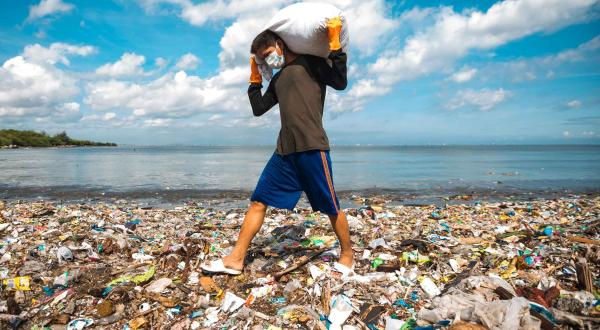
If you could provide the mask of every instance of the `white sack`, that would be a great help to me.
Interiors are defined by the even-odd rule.
[[[327,28],[327,20],[339,16],[341,17],[342,25],[340,36],[340,43],[344,52],[347,52],[349,42],[348,23],[342,11],[331,4],[321,3],[296,3],[282,9],[276,13],[263,30],[270,30],[276,33],[294,53],[301,54],[308,54],[317,56],[327,58],[330,52]],[[256,57],[256,61],[258,65],[260,73],[269,81],[272,76],[272,69],[267,66],[260,58]]]
[[[330,52],[327,30],[327,20],[335,17],[340,16],[342,21],[342,28],[340,36],[340,43],[344,52],[347,51],[349,40],[347,21],[342,11],[331,4],[321,3],[296,3],[281,9],[268,23],[263,30],[271,30],[280,36],[294,53],[301,54],[309,54],[321,57],[327,58]]]

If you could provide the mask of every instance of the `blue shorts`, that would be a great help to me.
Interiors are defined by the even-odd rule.
[[[333,186],[331,162],[328,151],[312,150],[284,155],[274,153],[265,167],[260,177],[255,190],[251,197],[251,201],[257,201],[273,207],[292,210],[296,205],[304,190],[314,211],[318,211],[330,215],[337,215],[339,211],[339,203]]]

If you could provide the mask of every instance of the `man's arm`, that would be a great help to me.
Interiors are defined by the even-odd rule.
[[[340,16],[327,20],[327,30],[330,50],[329,59],[333,62],[331,67],[324,61],[320,61],[320,63],[316,65],[317,75],[320,80],[327,85],[337,90],[342,90],[346,88],[347,84],[347,55],[343,52],[340,41],[340,36],[342,25]]]
[[[261,89],[263,84],[257,83],[251,83],[248,89],[248,94],[254,116],[260,116],[267,112],[271,108],[278,102],[274,89],[274,80],[272,80],[268,87],[266,92],[262,95]]]
[[[251,70],[250,83],[248,90],[248,94],[254,116],[260,116],[264,114],[278,102],[274,88],[275,76],[271,81],[264,96],[261,91],[262,87],[262,78],[258,70],[258,67],[253,56],[251,56],[250,61]]]
[[[319,80],[329,86],[337,90],[344,90],[347,85],[347,55],[340,49],[330,52],[329,58],[332,62],[332,66],[329,66],[327,62],[321,59],[316,63],[316,72]]]

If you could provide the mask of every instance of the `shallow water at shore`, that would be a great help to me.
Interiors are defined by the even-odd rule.
[[[342,200],[350,201],[352,195],[389,195],[390,199],[408,203],[444,202],[457,199],[454,195],[467,195],[469,200],[494,200],[512,196],[522,199],[547,198],[569,194],[599,194],[600,187],[600,146],[572,145],[568,146],[334,146],[331,151],[336,188]],[[213,146],[168,146],[148,147],[125,146],[114,148],[63,148],[0,150],[0,199],[102,200],[118,198],[146,201],[150,203],[178,203],[188,200],[213,200],[217,203],[237,203],[245,204],[273,148],[268,146],[233,147]]]

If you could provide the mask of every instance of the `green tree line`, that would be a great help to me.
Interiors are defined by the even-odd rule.
[[[59,133],[53,136],[49,135],[44,132],[37,132],[29,130],[16,130],[8,129],[6,130],[0,130],[0,146],[7,146],[14,145],[20,147],[43,147],[66,146],[118,146],[114,143],[106,143],[94,142],[86,140],[76,140],[69,137],[66,132]]]

